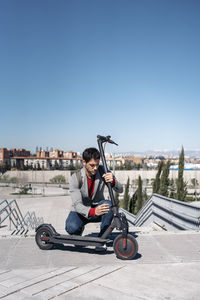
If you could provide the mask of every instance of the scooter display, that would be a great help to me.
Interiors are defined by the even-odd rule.
[[[116,203],[114,195],[112,188],[111,183],[106,183],[108,190],[110,198],[112,204],[111,209],[113,213],[113,218],[111,224],[103,234],[101,237],[86,236],[70,235],[64,235],[57,233],[54,227],[50,224],[42,224],[36,228],[36,232],[35,239],[37,244],[40,249],[45,250],[49,250],[53,248],[56,244],[72,244],[78,246],[103,246],[110,241],[109,236],[115,228],[116,229],[121,231],[114,240],[113,247],[115,254],[117,258],[125,260],[129,260],[134,258],[138,252],[138,244],[136,239],[129,232],[129,228],[127,220],[125,214],[119,212]],[[100,153],[101,160],[106,174],[108,170],[103,147],[103,143],[109,143],[117,145],[114,141],[111,140],[111,136],[103,136],[97,135],[97,141]]]

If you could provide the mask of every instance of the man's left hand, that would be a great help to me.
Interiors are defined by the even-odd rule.
[[[113,178],[114,180],[113,174],[110,172],[107,173],[102,176],[105,180],[106,183],[111,182],[109,183],[113,183]]]

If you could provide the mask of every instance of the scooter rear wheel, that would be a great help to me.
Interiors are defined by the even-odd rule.
[[[122,234],[119,234],[115,239],[113,245],[114,251],[117,257],[118,258],[124,260],[129,260],[133,259],[136,255],[138,251],[138,244],[135,238],[130,234],[127,235],[127,241],[125,249],[123,246],[125,242],[124,238],[123,238]]]
[[[36,233],[35,239],[37,244],[40,249],[45,250],[49,250],[53,248],[53,244],[49,243],[48,242],[49,238],[53,235],[53,233],[50,229],[45,227],[41,227]]]

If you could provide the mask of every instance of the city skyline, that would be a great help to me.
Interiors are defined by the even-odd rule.
[[[177,157],[179,156],[182,149],[182,148],[175,150],[166,149],[162,150],[156,149],[155,150],[151,149],[144,151],[127,151],[123,152],[111,151],[106,151],[105,153],[109,155],[117,157],[139,156],[143,157],[148,156],[153,156],[157,157],[161,156],[168,157]],[[23,150],[30,152],[30,156],[35,155],[39,152],[41,153],[44,152],[48,153],[58,151],[60,151],[64,153],[75,153],[79,155],[83,155],[81,151],[75,151],[72,149],[66,149],[68,148],[63,149],[56,147],[55,148],[46,146],[47,147],[37,146],[36,145],[35,150],[28,149],[27,147],[23,148],[19,148],[15,147],[10,148],[4,147],[0,147],[0,150],[4,149],[10,151],[25,151]],[[193,158],[200,159],[200,150],[190,149],[184,149],[185,156],[188,157]],[[17,156],[19,155],[14,155]]]
[[[1,71],[0,76],[1,126],[0,147],[13,148],[25,148],[34,151],[37,145],[82,152],[86,147],[97,146],[96,138],[97,134],[110,135],[120,146],[107,146],[107,152],[140,152],[159,149],[180,150],[182,146],[189,150],[200,150],[198,135],[200,128],[199,116],[200,106],[199,58],[200,48],[199,30],[200,26],[200,2],[195,0],[143,1],[130,0],[124,1],[94,1],[90,0],[80,1],[49,0],[39,1],[12,0],[8,1],[2,0],[0,4],[0,35],[1,39],[0,58]]]

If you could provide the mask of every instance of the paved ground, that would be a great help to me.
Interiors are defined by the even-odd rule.
[[[150,227],[141,229],[135,228],[130,228],[137,239],[139,246],[138,254],[133,261],[125,261],[117,259],[113,251],[111,242],[106,253],[98,253],[91,247],[79,251],[73,246],[64,246],[48,251],[42,251],[36,246],[32,232],[26,237],[10,237],[6,227],[0,229],[0,299],[12,300],[47,299],[139,299],[183,299],[188,300],[193,299],[200,300],[200,236],[199,232],[173,232],[157,231],[157,227]],[[23,212],[27,210],[35,210],[38,216],[43,216],[45,221],[53,224],[59,232],[63,231],[65,219],[70,207],[70,197],[56,197],[24,198],[18,199],[18,203]],[[98,224],[92,224],[86,227],[85,234],[98,231]],[[112,235],[112,240],[117,235],[116,231]]]

